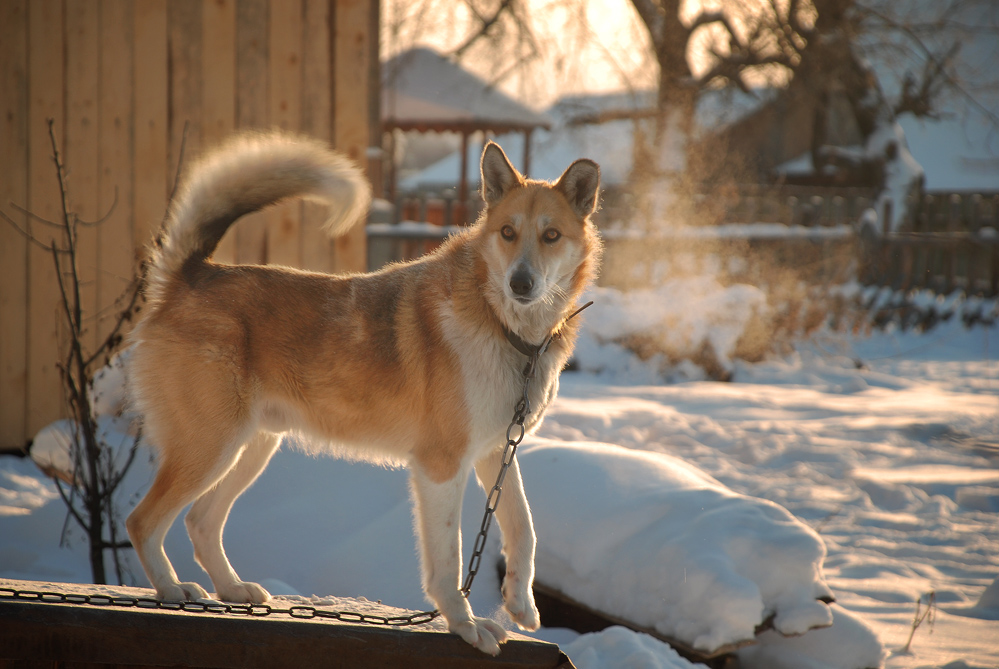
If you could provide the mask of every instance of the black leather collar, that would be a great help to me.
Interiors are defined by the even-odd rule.
[[[544,352],[553,341],[560,337],[562,327],[582,311],[594,303],[591,300],[570,314],[563,322],[538,345],[533,345],[528,343],[518,335],[503,325],[503,331],[506,338],[515,349],[529,358],[534,358]]]
[[[546,338],[542,344],[534,345],[528,343],[518,335],[503,325],[503,330],[507,340],[521,353],[529,358],[537,354],[550,338]]]

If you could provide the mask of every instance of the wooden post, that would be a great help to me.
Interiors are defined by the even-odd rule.
[[[28,93],[26,85],[28,71],[27,0],[0,1],[0,157],[0,210],[12,218],[23,229],[27,228],[27,217],[12,209],[10,203],[26,206],[28,199]],[[23,446],[29,437],[26,430],[28,269],[28,241],[4,221],[0,220],[0,353],[0,447]]]

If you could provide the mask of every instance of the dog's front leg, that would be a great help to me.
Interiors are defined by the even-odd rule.
[[[536,631],[540,624],[540,617],[533,596],[534,565],[536,538],[530,511],[517,461],[513,459],[509,467],[503,485],[501,499],[496,508],[496,517],[502,532],[502,548],[506,561],[506,572],[502,586],[504,607],[511,618],[521,629]],[[503,461],[504,451],[500,449],[482,458],[475,466],[476,475],[480,484],[488,495],[494,486]]]
[[[461,505],[467,474],[467,469],[452,478],[438,482],[429,477],[419,466],[414,466],[411,478],[417,529],[420,545],[423,586],[427,594],[437,607],[447,622],[450,631],[457,634],[476,648],[494,656],[500,652],[499,645],[507,639],[506,631],[493,620],[475,617],[467,600],[459,591],[462,564],[460,527]]]

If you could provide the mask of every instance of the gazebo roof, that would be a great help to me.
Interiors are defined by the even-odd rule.
[[[415,48],[398,55],[383,65],[382,120],[384,129],[469,133],[479,131],[501,133],[551,127],[548,117],[523,105],[447,58],[427,48]]]

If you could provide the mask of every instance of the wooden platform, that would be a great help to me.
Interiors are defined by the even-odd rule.
[[[277,615],[262,617],[209,612],[169,611],[112,603],[106,595],[124,598],[152,598],[152,590],[124,587],[0,580],[0,669],[28,669],[57,666],[78,669],[97,667],[223,667],[242,668],[299,667],[432,668],[573,668],[571,662],[556,645],[513,634],[495,659],[472,648],[457,636],[439,629],[439,625],[407,627],[386,627],[327,620],[303,620]],[[48,603],[59,597],[46,597],[44,602],[12,598],[10,590],[96,596],[101,605],[78,603]]]

